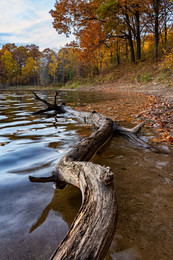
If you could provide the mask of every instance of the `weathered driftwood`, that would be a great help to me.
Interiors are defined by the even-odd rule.
[[[113,127],[112,131],[115,132],[117,132],[127,138],[132,142],[139,146],[143,147],[144,148],[149,149],[152,147],[147,143],[145,142],[137,135],[143,126],[144,126],[145,122],[140,123],[136,126],[130,129],[122,126],[113,121]],[[77,111],[67,106],[63,103],[59,107],[64,113],[64,111],[67,112],[81,120],[85,123],[89,123],[94,125],[97,127],[98,127],[101,125],[99,124],[104,122],[99,120],[105,120],[107,117],[98,113],[94,111],[92,113],[88,112],[83,112]],[[95,114],[94,121],[92,114]]]
[[[112,132],[112,120],[105,120],[104,125],[100,127],[98,131],[94,133],[89,137],[84,140],[75,147],[66,155],[63,158],[58,164],[53,172],[54,180],[57,186],[58,187],[64,183],[70,183],[80,188],[82,195],[82,205],[76,218],[72,225],[68,234],[62,243],[55,252],[51,258],[52,259],[103,259],[109,247],[113,237],[116,226],[117,210],[113,180],[113,176],[114,176],[109,167],[104,167],[85,161],[88,161],[96,151],[100,145],[108,139]]]
[[[114,131],[118,131],[129,138],[133,138],[137,142],[144,147],[149,148],[148,145],[138,138],[136,134],[142,126],[141,124],[132,129],[127,129],[118,125],[110,119],[93,111],[92,113],[76,111],[69,107],[66,107],[64,103],[59,106],[56,105],[56,96],[55,99],[55,103],[52,105],[39,97],[34,93],[36,98],[47,105],[49,109],[46,111],[55,110],[59,112],[68,112],[86,123],[94,124],[98,129],[87,138],[83,140],[65,155],[54,169],[52,176],[39,178],[30,176],[29,177],[32,182],[55,182],[57,188],[64,188],[67,183],[77,186],[81,190],[82,196],[82,205],[67,235],[50,259],[98,259],[100,260],[104,258],[108,250],[114,234],[116,226],[117,214],[117,205],[115,195],[113,178],[114,176],[109,167],[104,167],[88,162],[101,145],[107,141]],[[39,113],[45,112],[45,110],[40,110]]]
[[[56,101],[57,95],[58,97],[58,93],[56,90],[54,98],[54,104],[49,103],[47,100],[40,98],[33,90],[32,92],[37,100],[38,100],[44,103],[47,107],[47,108],[40,110],[37,111],[32,114],[39,114],[53,110],[59,111],[62,112],[62,111],[61,107],[57,105]]]
[[[46,105],[48,107],[45,109],[39,110],[33,113],[34,114],[39,114],[53,110],[62,113],[68,112],[69,113],[85,123],[90,123],[98,127],[97,116],[95,116],[95,120],[93,122],[93,117],[90,115],[94,114],[101,115],[101,118],[105,119],[107,117],[93,111],[92,113],[88,112],[82,112],[74,110],[72,107],[65,106],[65,103],[60,104],[62,105],[57,105],[56,102],[56,97],[58,96],[58,92],[56,90],[54,100],[54,104],[52,104],[41,98],[34,92],[31,92],[35,95],[36,99],[40,101]],[[123,135],[125,137],[130,141],[141,147],[152,150],[153,148],[152,146],[145,142],[137,135],[143,126],[144,126],[145,122],[139,123],[138,125],[131,129],[121,126],[114,121],[113,124],[113,132],[116,132]]]

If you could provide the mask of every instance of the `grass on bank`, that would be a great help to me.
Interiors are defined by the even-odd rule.
[[[157,62],[149,61],[151,62],[142,61],[137,64],[126,63],[107,68],[103,68],[100,72],[100,74],[92,77],[84,78],[76,78],[66,83],[62,88],[68,88],[77,89],[83,86],[88,86],[101,85],[107,83],[114,83],[119,86],[124,85],[136,85],[134,86],[141,85],[153,84],[155,85],[160,84],[164,87],[168,87],[173,86],[173,67],[168,68],[163,66],[163,62]]]

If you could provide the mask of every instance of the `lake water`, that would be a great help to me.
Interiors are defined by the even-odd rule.
[[[66,234],[80,207],[81,201],[81,196],[78,189],[68,184],[64,190],[54,190],[52,183],[31,183],[28,179],[28,175],[39,176],[49,176],[55,166],[72,146],[91,133],[91,129],[85,126],[69,115],[49,113],[41,115],[31,115],[34,111],[43,108],[42,104],[34,99],[33,94],[28,91],[1,91],[0,98],[0,202],[0,260],[39,259],[48,259]],[[173,180],[172,175],[173,163],[171,150],[169,155],[159,154],[137,147],[120,136],[115,136],[92,158],[93,162],[110,166],[115,174],[116,193],[119,207],[119,215],[116,234],[106,259],[126,260],[145,259],[158,260],[171,259],[173,252],[172,246],[173,242],[173,225],[172,221],[173,211],[172,200],[173,190],[172,186]],[[110,99],[119,98],[118,95],[112,96],[90,93],[70,92],[60,92],[58,102],[64,101],[68,104],[81,107],[93,102],[103,102]],[[54,94],[52,91],[38,91],[42,96],[52,102]],[[146,141],[153,134],[144,131],[143,136]]]

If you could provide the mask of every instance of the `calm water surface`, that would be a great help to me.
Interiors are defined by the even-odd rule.
[[[45,115],[32,115],[31,113],[44,106],[35,100],[31,92],[27,91],[7,91],[0,94],[0,198],[0,260],[11,259],[48,259],[66,234],[80,206],[81,196],[78,189],[69,185],[63,190],[54,190],[51,183],[29,183],[28,175],[41,176],[49,176],[55,166],[67,151],[83,138],[91,133],[90,129],[85,127],[74,118],[64,114],[57,114],[49,113]],[[119,216],[116,234],[109,252],[106,258],[119,260],[150,259],[171,259],[173,254],[172,245],[173,241],[172,224],[173,209],[171,196],[173,195],[172,182],[172,171],[173,167],[172,152],[168,155],[158,154],[138,148],[120,136],[114,136],[95,156],[92,160],[96,163],[110,165],[115,175],[115,181],[119,210]],[[116,97],[104,96],[94,94],[74,92],[61,92],[59,96],[59,102],[64,101],[70,105],[81,106],[94,102],[102,102],[107,99]],[[40,91],[43,97],[53,101],[53,91]],[[144,133],[144,138],[148,139],[151,133]],[[133,103],[133,99],[128,101]]]

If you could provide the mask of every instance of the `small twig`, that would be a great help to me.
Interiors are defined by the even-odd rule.
[[[51,107],[47,107],[49,108],[39,110],[32,113],[32,115],[43,114],[41,113],[47,112],[52,110],[52,108]]]
[[[122,132],[124,135],[124,132],[129,132],[134,134],[138,134],[142,127],[144,126],[145,122],[146,121],[139,123],[139,124],[132,128],[126,128],[122,126],[118,125],[115,123],[114,130],[117,131]]]
[[[56,107],[57,106],[56,99],[58,95],[58,94],[57,90],[55,93],[54,100],[54,106]]]
[[[48,106],[48,107],[52,106],[49,102],[44,99],[40,98],[33,90],[32,92],[37,100],[41,101],[42,102]]]
[[[30,176],[28,177],[31,182],[39,182],[43,183],[50,182],[54,182],[55,180],[53,176],[45,177],[38,177]]]
[[[145,125],[145,121],[144,121],[140,123],[136,126],[131,129],[131,132],[135,134],[138,134],[143,126]]]
[[[35,182],[39,183],[37,182],[41,183],[54,182],[55,184],[55,188],[58,189],[64,189],[66,185],[66,182],[65,181],[61,181],[60,179],[55,178],[55,177],[53,174],[52,176],[46,177],[38,177],[30,176],[28,177],[31,182]]]

